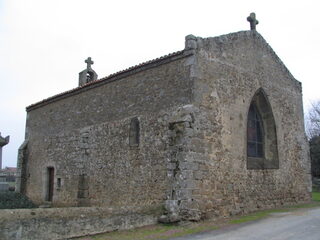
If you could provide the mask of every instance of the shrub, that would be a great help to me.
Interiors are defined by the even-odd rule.
[[[15,192],[11,192],[7,191],[8,192],[0,192],[0,209],[7,209],[26,208],[36,208],[37,206],[33,203],[24,195],[20,193]]]

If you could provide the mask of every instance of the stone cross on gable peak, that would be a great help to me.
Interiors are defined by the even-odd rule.
[[[88,57],[85,61],[86,64],[87,62],[87,69],[91,69],[91,65],[95,63],[91,60],[91,57]]]
[[[250,23],[250,29],[252,30],[256,30],[256,25],[260,23],[259,22],[256,18],[256,17],[255,13],[250,13],[250,16],[247,17],[247,21],[251,22]]]

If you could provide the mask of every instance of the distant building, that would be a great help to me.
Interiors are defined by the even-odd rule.
[[[11,167],[5,167],[5,168],[0,170],[0,191],[4,191],[9,190],[13,191],[15,190],[15,186],[17,173],[17,168]]]

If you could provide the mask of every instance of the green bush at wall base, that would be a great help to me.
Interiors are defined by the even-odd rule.
[[[320,192],[316,191],[313,191],[312,195],[312,199],[315,201],[320,201]]]
[[[15,192],[0,192],[0,209],[8,209],[27,208],[36,208],[37,206],[33,203],[25,196],[22,194]]]

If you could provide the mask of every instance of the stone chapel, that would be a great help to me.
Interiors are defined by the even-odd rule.
[[[99,79],[91,67],[93,63],[90,57],[86,60],[87,68],[79,74],[79,86],[73,89],[51,97],[27,107],[26,135],[25,140],[19,150],[18,161],[19,173],[18,190],[38,204],[49,203],[56,207],[79,206],[93,206],[146,208],[158,205],[162,210],[160,221],[197,220],[210,217],[232,215],[250,211],[303,202],[310,200],[311,185],[310,164],[304,126],[301,83],[295,79],[266,41],[255,29],[257,22],[252,14],[248,19],[251,24],[251,30],[232,33],[216,37],[204,38],[187,35],[184,49]]]

